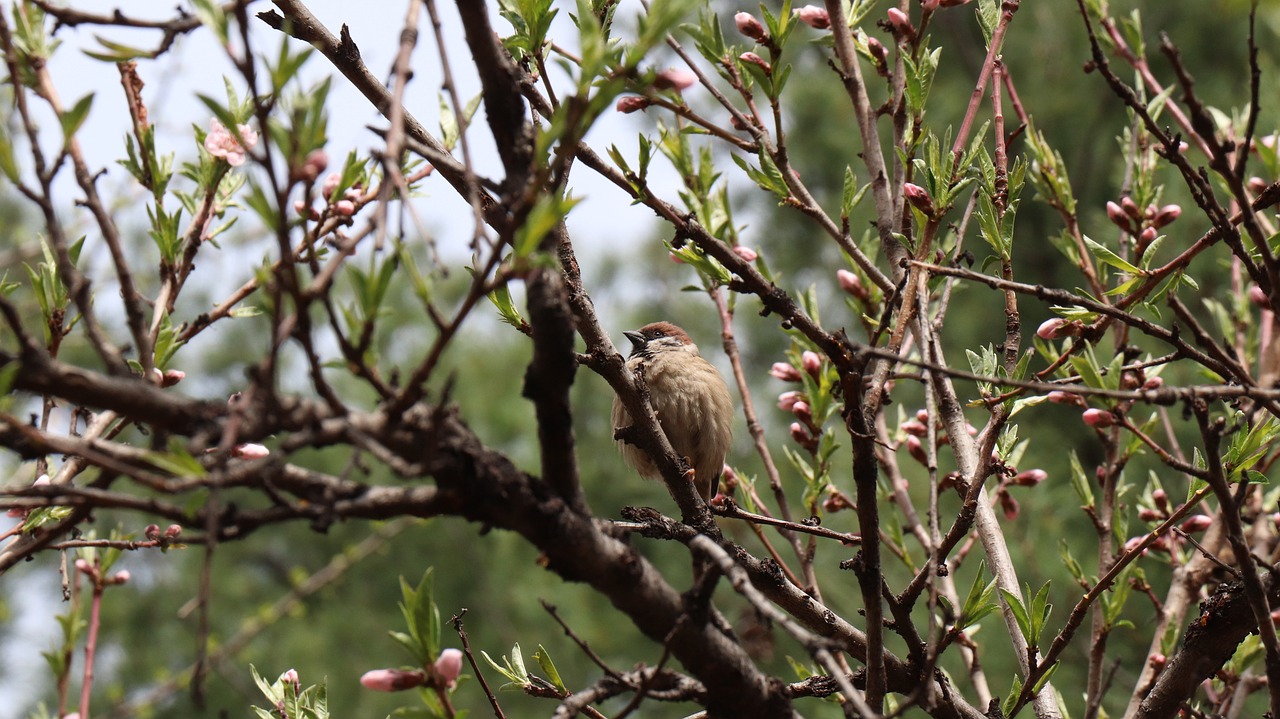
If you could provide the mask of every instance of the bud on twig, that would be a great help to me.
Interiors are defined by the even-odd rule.
[[[1108,428],[1117,424],[1117,417],[1110,411],[1094,408],[1085,410],[1082,414],[1082,419],[1087,425],[1096,429]]]
[[[759,43],[763,44],[767,42],[769,37],[767,32],[762,23],[749,13],[745,12],[740,12],[735,15],[735,25],[738,31],[743,35]]]
[[[795,15],[800,21],[813,28],[822,30],[829,29],[831,24],[829,14],[826,9],[813,5],[807,5],[795,11]]]

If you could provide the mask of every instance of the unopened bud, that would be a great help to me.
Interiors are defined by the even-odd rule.
[[[360,678],[360,682],[365,688],[377,691],[391,692],[405,690],[422,685],[426,679],[426,673],[420,670],[379,669],[367,672]]]
[[[926,435],[928,430],[927,426],[917,420],[909,420],[900,424],[900,429],[907,434],[918,437],[922,437]]]
[[[120,570],[113,574],[107,581],[108,584],[121,585],[125,584],[130,580],[131,576],[130,572],[127,570]]]
[[[798,402],[802,401],[804,394],[798,391],[789,391],[779,395],[777,404],[778,408],[789,413]]]
[[[1161,521],[1166,518],[1165,513],[1152,508],[1141,508],[1139,512],[1138,516],[1141,521],[1148,522],[1156,522]]]
[[[930,415],[926,409],[919,409],[916,413],[916,419],[921,422],[927,424],[930,422]]]
[[[824,8],[812,5],[807,5],[795,11],[795,15],[800,21],[813,28],[822,30],[831,28],[830,17],[828,11]]]
[[[1265,291],[1259,286],[1255,284],[1251,284],[1248,290],[1248,295],[1251,302],[1256,306],[1263,309],[1271,309],[1269,299]]]
[[[181,534],[182,530],[181,526],[177,524],[172,524],[165,528],[164,535],[168,538],[174,538]]]
[[[757,54],[753,52],[745,52],[739,55],[739,60],[745,63],[755,65],[761,68],[767,74],[772,74],[772,69],[771,65]]]
[[[1078,395],[1073,393],[1062,391],[1050,391],[1047,396],[1048,401],[1058,404],[1080,406],[1086,406],[1084,399]]]
[[[899,40],[908,41],[915,36],[915,29],[907,15],[897,8],[888,8],[887,13],[888,21],[895,35]]]
[[[1122,553],[1127,554],[1136,550],[1143,542],[1145,538],[1144,536],[1137,536],[1126,541],[1122,548]],[[1143,556],[1148,552],[1145,548],[1142,552]]]
[[[1035,486],[1047,479],[1048,475],[1046,470],[1038,469],[1023,470],[1013,477],[1013,483],[1019,486]]]
[[[1212,517],[1202,514],[1195,514],[1183,521],[1180,528],[1185,532],[1201,532],[1207,530],[1212,524]]]
[[[270,453],[269,449],[261,444],[246,443],[235,446],[232,451],[232,456],[237,458],[255,460],[267,457]]]
[[[1128,217],[1135,220],[1141,219],[1143,215],[1141,210],[1132,199],[1131,197],[1127,196],[1121,198],[1121,208]]]
[[[1163,378],[1160,376],[1153,376],[1146,378],[1142,386],[1142,390],[1155,390],[1161,388],[1164,382]]]
[[[797,382],[801,381],[802,377],[800,373],[795,367],[788,363],[779,362],[773,364],[770,371],[770,375],[777,379],[788,382]]]
[[[1139,235],[1137,243],[1138,252],[1143,252],[1157,239],[1158,235],[1156,228],[1153,226],[1149,226],[1142,231]]]
[[[697,83],[697,76],[690,71],[678,69],[668,69],[660,72],[654,77],[653,87],[658,90],[663,90],[672,89],[677,91],[681,91]]]
[[[735,15],[735,25],[738,31],[743,35],[759,43],[764,43],[768,41],[768,35],[766,30],[759,20],[749,13],[745,12],[740,12]]]
[[[341,174],[335,172],[327,175],[321,189],[322,196],[327,200],[330,198],[340,183],[342,178]]]
[[[457,679],[461,672],[463,655],[460,650],[452,648],[442,650],[433,667],[435,675],[449,688],[456,686]]]
[[[1019,503],[1007,492],[1001,491],[998,496],[1003,513],[1006,519],[1011,520],[1015,520],[1019,513]]]
[[[1100,429],[1113,426],[1118,423],[1116,416],[1110,411],[1094,408],[1085,410],[1082,414],[1082,419],[1087,425],[1096,429]]]
[[[865,301],[869,296],[867,291],[856,274],[848,270],[841,269],[836,272],[838,282],[842,290],[856,298]]]
[[[758,253],[751,248],[740,245],[733,248],[734,253],[738,255],[742,259],[747,262],[755,262],[758,258]]]
[[[789,432],[791,439],[802,446],[808,446],[812,440],[806,428],[800,422],[792,422],[789,427]]]
[[[805,371],[812,377],[818,377],[822,367],[822,358],[816,353],[812,351],[804,351],[802,354],[802,365]]]
[[[934,207],[931,199],[927,191],[923,188],[912,183],[904,183],[903,188],[905,199],[914,207],[927,215],[932,215],[934,211]]]
[[[1151,222],[1151,226],[1156,229],[1161,228],[1171,223],[1179,218],[1183,208],[1176,204],[1169,204],[1159,209],[1155,215]]]
[[[1247,181],[1246,186],[1250,192],[1256,195],[1260,194],[1266,190],[1269,184],[1262,178],[1254,176]]]
[[[1042,323],[1037,329],[1036,333],[1041,339],[1052,340],[1079,335],[1083,325],[1078,320],[1074,321],[1063,318],[1052,318]]]
[[[927,454],[920,439],[913,435],[908,435],[903,444],[904,444],[909,455],[914,459],[927,466],[928,461]]]
[[[144,536],[149,540],[157,540],[160,538],[161,534],[159,526],[155,524],[149,524],[144,530]]]
[[[1107,217],[1118,227],[1127,232],[1131,231],[1131,221],[1120,205],[1112,201],[1108,201],[1106,205]]]
[[[1162,512],[1167,513],[1169,508],[1168,499],[1166,491],[1162,489],[1155,489],[1152,493],[1152,498],[1157,508],[1161,510]]]
[[[867,47],[878,68],[886,68],[888,55],[887,50],[879,40],[873,37],[869,37],[867,41]]]
[[[349,217],[354,215],[356,211],[356,205],[350,200],[345,199],[334,203],[334,210],[335,214],[345,217]]]
[[[797,417],[807,422],[812,420],[812,410],[809,404],[803,401],[797,401],[793,406],[791,412]]]

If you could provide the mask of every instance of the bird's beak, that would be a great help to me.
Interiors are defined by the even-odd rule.
[[[643,335],[637,331],[625,331],[624,335],[629,339],[633,346],[633,352],[638,351],[644,348],[647,342]]]

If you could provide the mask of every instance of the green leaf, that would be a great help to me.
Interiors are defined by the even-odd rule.
[[[76,102],[71,108],[66,110],[59,119],[62,129],[65,141],[69,142],[86,120],[94,98],[94,93],[89,93]]]
[[[1086,245],[1092,252],[1098,261],[1127,273],[1134,275],[1144,275],[1143,270],[1123,259],[1109,249],[1091,239],[1087,236],[1081,236]]]
[[[569,691],[563,682],[549,654],[543,646],[539,644],[534,656],[545,674],[547,675],[547,679],[562,692],[567,692]]]

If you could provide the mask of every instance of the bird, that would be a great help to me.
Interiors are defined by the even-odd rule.
[[[650,402],[671,445],[693,471],[693,481],[698,494],[708,502],[714,497],[731,441],[731,426],[734,409],[728,388],[718,370],[700,354],[698,348],[684,330],[670,322],[660,320],[624,334],[633,346],[625,366],[642,379],[648,390]],[[635,444],[619,439],[619,449],[625,461],[646,479],[660,479],[661,473],[647,453]],[[615,396],[612,411],[612,423],[616,432],[631,425],[631,419],[620,398]]]

